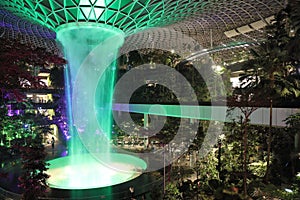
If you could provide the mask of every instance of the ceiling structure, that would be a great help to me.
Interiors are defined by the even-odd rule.
[[[92,22],[110,25],[118,28],[122,30],[128,35],[133,34],[125,45],[132,45],[132,43],[141,43],[148,42],[140,37],[135,37],[134,32],[140,29],[154,27],[164,27],[171,30],[175,30],[196,40],[204,49],[208,49],[217,64],[228,64],[242,58],[247,52],[248,47],[255,45],[260,41],[264,39],[264,28],[272,19],[275,13],[276,13],[285,6],[285,0],[177,0],[91,0],[2,0],[0,3],[0,37],[19,38],[25,42],[44,47],[59,52],[60,47],[55,43],[55,31],[60,25],[71,22]],[[172,42],[169,34],[162,29],[157,29],[158,40],[166,40]]]

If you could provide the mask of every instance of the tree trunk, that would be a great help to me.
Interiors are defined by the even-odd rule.
[[[244,121],[243,123],[242,121],[242,125],[244,125],[243,136],[243,144],[244,148],[243,153],[243,186],[244,196],[247,197],[247,156],[248,144],[247,140],[248,135],[247,124],[248,118],[246,117]]]
[[[270,99],[270,113],[269,118],[270,116],[269,121],[269,129],[267,141],[267,167],[265,175],[265,182],[268,182],[269,178],[270,160],[271,149],[272,133],[272,115],[273,101],[274,100]]]
[[[264,176],[265,182],[268,182],[269,178],[270,164],[271,144],[272,136],[272,124],[273,106],[273,102],[272,93],[270,95],[269,97],[270,99],[270,104],[269,121],[269,130],[267,140],[267,167],[265,177]],[[269,77],[271,81],[270,84],[271,92],[272,92],[273,92],[274,86],[274,72],[272,72]]]

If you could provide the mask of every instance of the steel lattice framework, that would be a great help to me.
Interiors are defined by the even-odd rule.
[[[178,1],[169,0],[165,1],[157,0],[154,1],[148,0],[71,0],[5,0],[0,3],[4,8],[15,14],[37,22],[54,31],[60,25],[72,22],[93,22],[111,25],[126,32],[143,27],[154,26],[160,24],[169,24],[181,20],[183,20],[192,15],[200,14],[208,3],[207,1],[184,0]]]
[[[43,45],[49,48],[53,49],[57,48],[53,42],[55,35],[56,28],[66,23],[73,22],[92,22],[110,25],[120,29],[127,33],[131,33],[138,29],[161,26],[179,31],[195,39],[205,48],[225,47],[231,43],[242,42],[248,43],[257,42],[264,38],[264,27],[272,20],[272,16],[285,6],[283,0],[230,0],[177,0],[101,0],[2,0],[0,3],[0,22],[1,30],[0,35],[14,37],[19,32],[26,36],[25,40],[40,46]],[[239,56],[240,52],[247,51],[247,47],[243,46],[239,48],[229,48],[229,50],[213,52],[217,62],[229,62]],[[166,33],[158,33],[162,40],[168,40]],[[145,42],[138,39],[133,42]]]

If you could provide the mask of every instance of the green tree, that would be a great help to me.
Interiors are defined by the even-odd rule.
[[[250,117],[253,112],[258,109],[259,104],[260,105],[261,101],[260,97],[255,93],[255,89],[251,87],[247,87],[243,88],[240,88],[235,90],[233,94],[229,99],[229,103],[231,107],[230,106],[229,111],[233,111],[237,109],[241,112],[240,119],[240,130],[242,137],[242,148],[243,146],[242,154],[243,182],[243,190],[245,198],[248,194],[247,193],[247,185],[248,163],[249,158],[248,145],[248,141],[249,127]]]
[[[272,114],[274,103],[277,105],[283,96],[285,101],[300,96],[300,84],[299,79],[294,78],[293,74],[296,70],[296,66],[294,65],[288,52],[290,37],[287,31],[287,22],[288,16],[285,10],[281,10],[275,17],[275,20],[267,28],[267,40],[263,41],[257,48],[252,50],[253,58],[247,61],[244,66],[245,74],[241,78],[244,87],[253,88],[254,94],[264,96],[266,101],[262,102],[261,106],[267,106],[270,108],[269,123],[269,129],[267,143],[268,147],[267,160],[267,169],[265,179],[267,182],[269,172],[271,149],[271,143],[273,135],[272,132]]]
[[[163,199],[168,200],[180,200],[182,199],[178,188],[177,187],[174,183],[168,183],[166,186],[166,187]]]
[[[22,188],[23,196],[21,197],[25,200],[31,200],[38,199],[38,197],[43,195],[47,188],[48,187],[46,181],[49,176],[46,174],[47,166],[45,161],[46,155],[45,148],[42,142],[44,132],[44,128],[35,124],[35,115],[28,114],[11,116],[7,116],[5,110],[2,114],[5,115],[1,119],[1,124],[0,128],[3,135],[1,135],[1,139],[6,148],[11,150],[9,151],[13,153],[9,157],[13,156],[14,159],[20,159],[21,169],[19,179],[19,187]],[[3,154],[1,152],[1,159]]]
[[[300,169],[300,163],[298,157],[299,157],[300,147],[300,113],[296,113],[294,114],[289,116],[285,121],[287,125],[288,129],[288,131],[294,138],[295,143],[294,146],[293,153],[292,153],[293,169],[295,169],[295,171]]]
[[[289,0],[287,6],[285,10],[286,10],[288,17],[287,24],[288,22],[288,29],[290,38],[288,46],[288,52],[291,59],[291,60],[296,61],[293,63],[299,66],[300,62],[300,53],[299,55],[300,49],[300,15],[299,11],[300,7],[300,1],[298,0]]]

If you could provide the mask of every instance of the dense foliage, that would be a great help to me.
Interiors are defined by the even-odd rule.
[[[24,101],[24,95],[20,91],[21,88],[33,88],[44,87],[44,84],[40,80],[35,72],[37,71],[37,68],[41,68],[53,65],[61,65],[67,63],[64,59],[48,51],[44,48],[39,48],[30,46],[30,44],[24,44],[17,40],[14,40],[2,38],[1,37],[0,42],[1,49],[0,50],[0,69],[2,73],[0,75],[0,82],[1,98],[8,98],[20,101]]]
[[[50,177],[46,174],[47,166],[45,161],[46,153],[43,144],[43,136],[50,130],[46,122],[48,122],[47,116],[43,116],[39,114],[33,114],[24,111],[27,109],[33,109],[31,102],[26,99],[26,89],[44,89],[45,85],[38,76],[38,72],[42,69],[51,68],[51,67],[66,64],[65,60],[52,52],[48,52],[45,48],[34,47],[29,44],[24,44],[17,40],[0,38],[0,69],[2,73],[0,75],[0,89],[1,93],[0,100],[1,105],[0,108],[0,135],[2,148],[1,155],[1,159],[9,159],[13,158],[21,164],[22,168],[19,179],[19,186],[23,194],[22,198],[26,200],[38,199],[39,196],[43,196],[47,188],[47,178]],[[9,111],[19,110],[19,113],[8,113]]]

